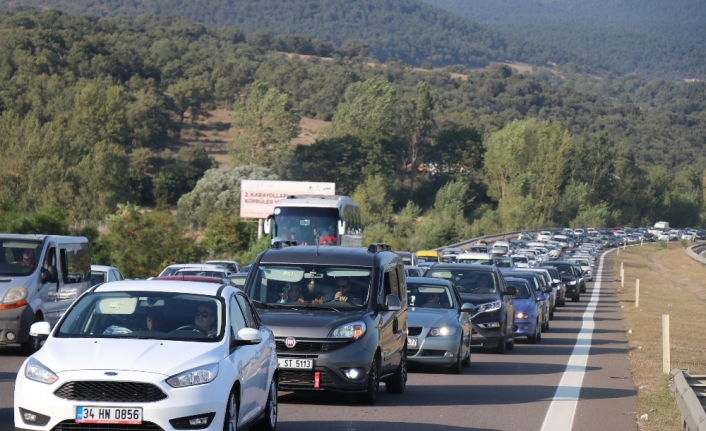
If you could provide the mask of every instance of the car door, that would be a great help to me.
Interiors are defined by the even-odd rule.
[[[79,296],[90,287],[90,254],[88,251],[88,244],[73,243],[69,244],[59,244],[59,287],[56,296],[56,305],[55,312],[57,320],[63,313],[74,301]]]
[[[462,328],[462,339],[463,345],[462,352],[462,356],[466,357],[467,354],[471,347],[471,322],[470,315],[466,312],[460,310],[463,304],[463,301],[459,293],[456,288],[452,286],[451,288],[455,299],[458,316],[458,320]]]
[[[58,318],[56,310],[57,306],[56,302],[56,298],[59,286],[58,280],[55,282],[42,282],[40,289],[40,297],[43,303],[43,312],[45,319],[53,325],[57,322]],[[51,266],[58,267],[57,263],[58,261],[56,244],[52,242],[48,242],[45,254],[42,263],[42,268],[47,268]]]
[[[239,420],[239,425],[250,420],[258,413],[257,394],[258,387],[256,379],[254,375],[257,371],[256,362],[256,354],[259,349],[258,345],[241,345],[231,349],[228,359],[232,366],[237,370],[236,377],[240,379],[241,385]],[[232,294],[229,300],[229,316],[230,320],[229,331],[229,337],[237,339],[237,335],[240,330],[247,327],[247,322],[236,297],[236,294]]]
[[[512,295],[507,295],[507,288],[503,277],[500,273],[496,273],[499,283],[501,298],[504,304],[506,313],[505,320],[506,326],[505,330],[505,334],[514,334],[514,318],[515,314],[514,309],[514,301]]]
[[[396,344],[395,335],[398,323],[398,312],[394,311],[388,311],[383,308],[380,312],[379,326],[381,345],[381,374],[387,374],[394,371],[393,357],[398,351]],[[395,289],[399,290],[397,283],[398,278],[393,265],[384,268],[381,290],[379,298],[379,303],[387,306],[387,299],[388,295],[394,294],[393,281],[395,284]]]
[[[255,401],[257,405],[256,410],[259,411],[265,406],[267,398],[267,392],[269,381],[269,375],[268,371],[271,366],[271,356],[269,353],[270,348],[265,344],[269,336],[268,332],[261,324],[257,314],[244,294],[238,293],[236,297],[245,317],[246,323],[249,328],[260,330],[262,341],[258,346],[253,358],[253,385],[256,389],[252,391],[256,394]]]

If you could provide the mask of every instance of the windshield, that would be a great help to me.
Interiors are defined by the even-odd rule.
[[[302,245],[338,245],[338,240],[337,229],[339,217],[339,212],[337,208],[315,208],[277,207],[274,212],[274,218],[275,224],[273,228],[273,238],[279,238],[296,241]]]
[[[410,303],[408,304],[412,307],[433,308],[440,308],[449,309],[454,308],[454,305],[451,292],[448,286],[433,284],[416,284],[408,283],[407,288],[408,296]]]
[[[222,271],[210,270],[187,269],[183,270],[180,270],[173,275],[180,276],[204,276],[213,277],[226,278],[226,273]]]
[[[6,240],[1,241],[0,258],[0,275],[11,276],[26,276],[33,273],[37,266],[37,261],[41,253],[42,243],[38,241],[14,240]]]
[[[418,261],[421,262],[439,262],[439,261],[438,257],[434,256],[418,256]]]
[[[523,256],[515,256],[517,257],[512,257],[512,261],[516,263],[528,263],[528,261],[527,257]]]
[[[468,250],[468,252],[487,253],[489,252],[489,248],[486,246],[471,246]]]
[[[545,264],[548,266],[552,266],[556,268],[560,275],[573,275],[573,273],[572,266],[567,264],[556,264],[549,263]]]
[[[515,299],[527,299],[531,298],[532,294],[528,285],[525,283],[517,281],[510,281],[506,280],[506,286],[515,287],[517,292],[513,297]]]
[[[491,265],[492,263],[491,259],[489,258],[465,258],[461,259],[457,259],[457,263],[474,264]]]
[[[440,278],[449,280],[461,292],[481,294],[493,294],[497,292],[497,287],[498,283],[493,272],[476,270],[450,269],[436,269],[432,268],[429,272],[428,276],[434,278]]]
[[[93,286],[97,284],[106,282],[107,280],[107,273],[102,271],[91,270],[91,286]]]
[[[512,264],[513,260],[511,258],[507,258],[499,259],[495,258],[494,261],[495,265],[498,267],[512,268]]]
[[[85,295],[73,306],[57,331],[57,336],[67,338],[130,338],[193,341],[216,341],[222,336],[223,318],[223,305],[217,298],[211,296],[161,292],[93,292]]]
[[[248,294],[258,307],[263,305],[278,308],[296,308],[300,307],[313,308],[332,308],[339,309],[362,308],[369,301],[371,286],[371,268],[365,267],[355,267],[299,264],[291,265],[264,264],[258,267]]]

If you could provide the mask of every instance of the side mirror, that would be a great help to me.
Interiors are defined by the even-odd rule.
[[[517,293],[517,289],[515,287],[511,286],[507,286],[504,295],[509,295],[511,296],[516,294]]]
[[[547,293],[551,293],[553,289],[552,287],[548,287],[544,289],[544,292]]]
[[[339,220],[338,223],[338,232],[339,236],[342,236],[346,234],[346,222],[342,220]]]
[[[58,272],[56,267],[52,265],[47,268],[41,268],[40,278],[43,283],[49,282],[54,283],[58,282]]]
[[[399,298],[395,295],[393,294],[389,294],[386,298],[386,304],[384,308],[384,310],[389,311],[397,311],[401,310],[401,302]]]
[[[30,330],[30,335],[42,339],[44,339],[48,337],[51,331],[51,327],[50,323],[45,321],[36,322],[31,325]]]
[[[463,303],[461,307],[461,311],[463,312],[474,313],[477,311],[477,306],[470,303]]]
[[[244,328],[239,330],[237,336],[239,337],[235,340],[237,345],[254,345],[258,344],[262,342],[262,336],[259,330],[251,328]]]
[[[271,216],[264,221],[263,228],[263,230],[266,235],[270,235],[272,233],[271,232],[273,217]]]

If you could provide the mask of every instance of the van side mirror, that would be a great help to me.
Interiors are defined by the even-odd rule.
[[[54,283],[58,282],[58,272],[56,267],[52,265],[47,268],[41,268],[40,278],[43,283],[49,282]]]
[[[338,232],[339,236],[342,236],[346,234],[346,222],[342,220],[339,220],[338,223]]]
[[[271,234],[272,225],[273,217],[271,216],[264,220],[263,228],[264,234],[269,235]]]
[[[386,303],[383,307],[383,310],[388,311],[399,311],[401,308],[401,302],[398,296],[393,294],[389,294],[386,298]]]

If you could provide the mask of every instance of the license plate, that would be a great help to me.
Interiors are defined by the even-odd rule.
[[[288,369],[313,369],[313,360],[309,359],[288,359],[278,358],[278,362],[279,368]]]
[[[407,347],[414,348],[416,348],[418,345],[418,339],[416,338],[408,338],[407,341]]]
[[[142,423],[142,408],[136,407],[111,407],[85,406],[80,406],[76,408],[76,423],[97,424],[123,424],[138,425]]]

